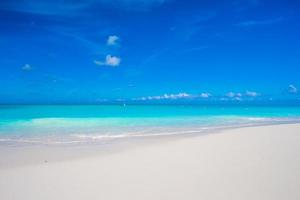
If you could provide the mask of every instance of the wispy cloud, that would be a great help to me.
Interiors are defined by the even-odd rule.
[[[242,101],[242,98],[237,96],[233,99],[237,101]]]
[[[282,22],[284,19],[281,17],[272,19],[260,20],[249,20],[241,22],[235,25],[239,26],[244,27],[249,27],[263,25],[270,25]]]
[[[256,97],[260,95],[259,93],[252,91],[246,91],[246,94],[245,95],[249,97]]]
[[[246,10],[244,9],[254,8],[260,5],[261,4],[261,0],[235,0],[231,1],[231,2],[234,9],[235,10],[240,12]]]
[[[137,98],[132,99],[134,100],[144,101],[151,100],[173,100],[182,99],[197,100],[201,101],[205,99],[217,100],[226,101],[234,101],[253,100],[255,96],[256,97],[260,96],[260,94],[256,92],[252,91],[247,91],[244,93],[236,92],[228,92],[227,94],[223,95],[214,95],[214,96],[210,93],[209,92],[205,92],[198,94],[191,94],[183,92],[182,93],[174,94],[167,94],[155,96],[148,96]]]
[[[179,99],[187,98],[191,97],[191,95],[183,92],[184,93],[172,94],[166,94],[159,96],[151,96],[136,98],[133,100],[140,100],[144,101],[149,100],[159,100],[174,99],[172,100]]]
[[[162,5],[167,2],[171,1],[173,0],[120,0],[112,1],[102,0],[98,0],[101,4],[105,4],[109,6],[118,7],[116,8],[122,9],[134,11],[146,11],[151,10],[151,8],[157,7]]]
[[[116,56],[107,55],[105,59],[105,61],[99,61],[95,60],[94,62],[96,65],[105,66],[109,66],[114,67],[119,66],[121,62],[121,58]]]
[[[183,92],[176,94],[168,94],[153,96],[149,96],[137,98],[134,98],[134,100],[140,100],[144,101],[151,100],[169,100],[186,99],[206,99],[212,97],[212,94],[207,92],[205,92],[198,94],[190,94]]]
[[[202,98],[208,98],[212,96],[210,93],[201,93],[199,96]]]
[[[180,39],[184,41],[182,42],[187,42],[193,40],[197,35],[202,29],[202,34],[203,32],[203,26],[201,26],[217,16],[217,12],[215,11],[208,11],[206,12],[201,12],[197,15],[192,15],[192,16],[188,13],[185,14],[181,16],[179,20],[170,29],[173,33],[177,35],[178,39]],[[181,19],[186,19],[187,18],[190,20],[183,20]]]
[[[216,100],[225,101],[242,101],[243,100],[242,97],[234,96],[236,97],[221,97],[218,99]]]
[[[229,92],[224,96],[231,98],[235,97],[236,94],[233,92]]]
[[[199,47],[195,47],[184,49],[179,53],[189,53],[195,51],[200,51],[210,48],[207,46],[197,46]]]
[[[0,7],[1,5],[2,9],[23,12],[38,14],[49,15],[63,15],[78,14],[78,10],[79,11],[90,6],[94,4],[95,0],[77,1],[78,2],[68,1],[46,0],[45,1],[35,0],[11,0],[1,3],[0,2]]]
[[[252,91],[247,91],[243,94],[239,92],[236,93],[232,92],[228,92],[225,96],[225,97],[237,100],[242,100],[243,95],[244,96],[249,97],[256,97],[260,95],[259,93]]]
[[[79,24],[76,26],[71,26],[53,25],[45,26],[44,28],[45,30],[50,32],[53,36],[57,37],[58,35],[59,39],[61,36],[63,40],[72,40],[72,42],[77,42],[72,45],[80,45],[80,48],[85,48],[92,54],[98,54],[98,52],[105,52],[106,46],[105,44],[99,45],[99,42],[94,40],[93,39],[94,36],[91,37],[90,33],[92,29],[96,28],[94,27],[89,25]],[[101,29],[101,31],[98,31],[94,33],[98,38],[104,37],[108,34],[107,33],[105,29]],[[81,26],[85,26],[84,30]]]
[[[120,38],[119,37],[115,35],[112,35],[108,37],[107,41],[107,45],[109,46],[113,46],[118,45],[118,42]]]
[[[25,64],[24,67],[23,65],[21,69],[25,71],[31,71],[32,70],[32,66],[29,64]]]
[[[0,2],[0,7],[5,10],[11,10],[21,12],[34,13],[32,14],[54,15],[61,16],[65,15],[70,16],[75,15],[79,15],[85,12],[90,8],[101,7],[105,6],[115,8],[113,9],[145,11],[153,7],[161,5],[170,0],[116,0],[112,1],[106,0],[89,0],[71,1],[49,0],[11,0],[7,1]]]
[[[288,86],[288,92],[292,94],[297,94],[298,92],[298,91],[297,87],[291,84]]]

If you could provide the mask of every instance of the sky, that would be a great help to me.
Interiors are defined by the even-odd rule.
[[[230,101],[234,102],[262,100],[266,101],[281,100],[300,101],[300,1],[294,0],[197,0],[44,0],[0,0],[0,103],[83,103],[132,102],[217,101]]]

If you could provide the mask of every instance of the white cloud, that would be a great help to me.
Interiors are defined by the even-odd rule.
[[[109,36],[107,40],[107,45],[110,46],[114,46],[118,44],[119,38],[118,36],[114,35],[110,36]]]
[[[107,55],[104,62],[103,61],[99,61],[95,60],[94,63],[97,65],[104,66],[108,66],[115,67],[119,65],[120,65],[121,59],[120,57],[115,56]]]
[[[179,93],[177,94],[166,94],[159,96],[150,96],[146,97],[136,98],[133,100],[144,100],[142,101],[151,100],[158,100],[173,99],[180,99],[187,98],[191,97],[191,95],[186,93]]]
[[[246,94],[245,95],[249,97],[254,97],[259,96],[259,93],[251,91],[246,91]]]
[[[32,69],[31,65],[27,64],[25,64],[22,68],[22,70],[27,71],[31,71]]]
[[[112,66],[118,66],[120,64],[121,60],[120,58],[115,56],[107,55],[106,58],[106,64]]]
[[[226,94],[226,96],[231,98],[235,97],[235,93],[231,92],[230,92]]]
[[[250,91],[245,91],[247,92],[243,95],[244,94],[237,92],[239,93],[229,92],[225,95],[225,96],[229,98],[232,98],[236,100],[241,101],[243,96],[254,97],[259,96],[260,94],[256,92]]]
[[[240,93],[228,92],[225,96],[228,98],[221,98],[221,101],[231,100],[242,101],[242,94]],[[228,99],[229,98],[231,99]]]
[[[242,101],[242,98],[237,96],[233,99],[237,101]]]
[[[298,89],[293,85],[291,83],[288,87],[288,92],[294,94],[298,93]]]
[[[211,93],[205,92],[198,94],[190,94],[186,93],[182,92],[184,93],[172,94],[166,94],[158,96],[148,96],[137,98],[132,99],[135,100],[140,100],[144,101],[149,100],[155,100],[174,99],[182,99],[186,98],[193,99],[205,98],[209,98],[213,96]],[[247,99],[247,96],[249,100],[250,100],[255,97],[262,95],[258,93],[253,91],[247,91],[244,93],[236,92],[229,92],[226,94],[222,96],[215,96],[214,100],[215,99],[217,98],[222,101],[242,101]]]
[[[213,96],[209,93],[201,93],[200,96],[202,98],[210,98],[208,97]]]
[[[288,88],[288,91],[291,93],[295,93],[293,94],[298,93],[298,90],[294,85],[290,84]]]

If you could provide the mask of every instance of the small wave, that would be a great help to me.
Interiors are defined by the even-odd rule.
[[[89,139],[96,140],[101,139],[116,138],[122,138],[130,136],[128,135],[96,135],[80,134],[75,134],[71,136],[83,139]]]
[[[266,121],[270,120],[270,118],[258,117],[246,117],[247,120],[254,121]]]
[[[131,133],[112,135],[106,135],[98,134],[100,135],[81,134],[73,134],[72,136],[77,138],[86,139],[98,140],[105,139],[123,138],[136,137],[144,137],[163,136],[178,135],[185,134],[200,133],[204,131],[204,130],[208,130],[211,128],[203,127],[205,128],[200,128],[193,130],[172,131],[160,131],[148,133]]]
[[[47,127],[41,126],[34,129],[31,128],[27,130],[23,128],[19,129],[15,132],[7,132],[10,134],[3,134],[0,138],[1,144],[9,143],[38,144],[54,145],[59,144],[73,144],[93,142],[104,141],[111,141],[116,139],[145,137],[178,135],[189,134],[208,133],[217,130],[254,126],[287,123],[300,123],[300,118],[289,118],[245,117],[237,117],[227,116],[227,118],[219,118],[210,124],[203,124],[197,120],[183,125],[173,125],[155,126],[151,124],[147,126],[134,126],[122,127],[122,128],[110,125],[110,129],[105,129],[101,126],[93,127],[95,121],[99,122],[100,120],[92,119],[93,123],[87,125],[81,129],[76,127],[76,119],[68,119],[66,120],[71,122],[72,126],[68,126],[64,129],[48,129],[48,123],[50,127],[52,125],[49,122],[65,121],[66,119],[58,119],[54,118],[46,119],[38,119],[34,120],[35,123],[42,124],[46,121]],[[19,134],[21,131],[22,135]],[[82,122],[79,118],[78,120]]]
[[[12,139],[1,139],[0,137],[0,142],[5,142],[12,141]]]

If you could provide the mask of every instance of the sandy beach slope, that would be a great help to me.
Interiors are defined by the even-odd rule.
[[[21,165],[23,161],[43,155],[43,147],[39,147],[39,151],[30,151],[26,154],[14,153],[7,155],[9,151],[3,150],[0,154],[2,158],[0,169],[0,199],[7,200],[61,200],[93,199],[102,200],[202,200],[300,200],[300,124],[243,128],[224,131],[220,133],[196,137],[189,137],[160,141],[145,145],[135,145],[121,150],[108,153],[93,153],[93,155],[69,159],[64,154],[62,149],[58,150],[54,148],[50,151],[61,151],[54,154],[62,158],[54,162],[44,154],[45,158],[40,162]],[[20,160],[19,166],[15,163],[11,168],[8,157],[14,157],[10,160]]]

